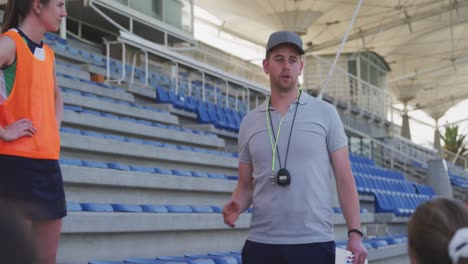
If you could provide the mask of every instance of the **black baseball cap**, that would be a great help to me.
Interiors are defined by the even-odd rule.
[[[302,41],[300,37],[295,33],[290,31],[279,31],[272,33],[269,38],[268,41],[266,48],[266,53],[267,53],[273,48],[279,45],[284,44],[291,44],[296,47],[298,51],[301,55],[305,53],[302,47]]]

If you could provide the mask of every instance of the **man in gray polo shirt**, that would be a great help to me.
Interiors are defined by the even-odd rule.
[[[270,80],[271,96],[261,105],[249,112],[243,120],[240,128],[238,141],[239,155],[239,180],[231,200],[222,208],[225,224],[233,226],[240,213],[246,210],[252,203],[253,209],[249,235],[242,251],[243,264],[305,264],[314,263],[333,264],[335,260],[335,246],[333,240],[333,221],[331,177],[335,176],[339,200],[349,231],[348,249],[354,253],[353,264],[362,264],[367,256],[367,252],[361,241],[362,237],[359,215],[359,202],[347,152],[347,139],[340,119],[335,108],[331,105],[300,91],[298,87],[298,78],[303,68],[303,62],[301,57],[304,53],[300,37],[290,31],[279,31],[270,35],[266,49],[266,57],[263,63],[264,72],[269,75]]]

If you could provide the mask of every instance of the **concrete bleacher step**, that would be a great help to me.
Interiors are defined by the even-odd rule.
[[[61,133],[61,143],[62,153],[66,157],[84,158],[88,156],[92,159],[98,157],[107,158],[107,160],[125,163],[130,159],[136,164],[144,166],[164,166],[185,168],[189,167],[201,170],[208,168],[230,170],[237,169],[237,158],[233,156],[221,155],[176,149],[172,148],[155,146],[129,142],[125,142],[92,136],[88,136],[66,133]],[[82,157],[76,157],[80,154]]]
[[[88,71],[84,70],[82,65],[79,65],[71,64],[58,60],[56,60],[56,72],[57,76],[63,74],[61,75],[65,74],[77,77],[78,78],[88,80],[90,79],[90,74]]]
[[[83,81],[79,79],[73,79],[67,78],[60,74],[57,76],[57,80],[59,83],[60,87],[71,89],[88,93],[103,96],[120,100],[124,101],[133,102],[134,100],[133,95],[122,90],[118,89],[112,89],[101,86],[97,83],[93,83],[92,81]]]
[[[71,125],[88,128],[104,130],[105,131],[116,132],[122,135],[127,135],[150,138],[152,139],[165,140],[165,142],[174,142],[192,145],[195,146],[201,146],[215,148],[225,148],[225,143],[223,139],[214,136],[189,133],[184,131],[180,131],[135,123],[130,124],[123,120],[113,119],[92,115],[90,115],[64,110],[63,123],[65,125]]]
[[[370,250],[368,256],[368,260],[369,264],[410,264],[407,248],[407,243],[402,243],[404,244],[389,245],[378,249],[374,249]]]
[[[154,87],[150,86],[146,86],[139,84],[123,84],[122,87],[124,87],[128,92],[141,97],[154,101],[156,97],[156,90]]]
[[[62,173],[68,201],[83,202],[117,203],[125,201],[125,203],[142,204],[152,204],[156,203],[163,204],[187,204],[189,200],[191,204],[199,205],[208,204],[223,204],[228,201],[236,185],[235,181],[224,179],[190,177],[186,177],[156,173],[150,173],[130,171],[123,171],[111,169],[92,168],[66,165],[62,165]]]
[[[175,115],[183,116],[188,118],[195,119],[197,118],[197,114],[192,112],[190,112],[176,108],[171,104],[165,104],[157,103],[159,104],[154,104],[152,105],[158,108],[169,112]],[[202,130],[204,129],[199,129]]]
[[[69,212],[69,216],[64,219],[59,255],[59,263],[84,263],[92,259],[120,260],[133,257],[146,258],[152,258],[156,255],[178,255],[190,252],[219,251],[226,251],[236,248],[240,249],[247,235],[251,214],[247,213],[241,214],[234,228],[227,227],[223,222],[222,213],[176,213],[104,212]],[[335,226],[335,238],[342,239],[346,237],[346,225],[340,220],[344,217],[340,214],[334,214]],[[74,249],[78,247],[87,254],[80,254]],[[137,246],[133,247],[129,250],[127,242]]]
[[[184,127],[190,129],[194,129],[198,130],[215,134],[222,137],[236,139],[238,138],[238,133],[236,132],[228,131],[223,129],[219,129],[217,128],[212,124],[191,124],[189,125],[184,125]]]
[[[85,107],[87,108],[109,113],[114,114],[132,117],[167,124],[178,125],[179,121],[177,117],[170,114],[166,112],[161,112],[149,111],[142,108],[138,108],[130,106],[102,100],[97,98],[93,98],[87,97],[81,95],[69,93],[63,93],[62,95],[65,105],[71,105]]]
[[[366,235],[369,237],[382,236],[388,233],[386,224],[374,223],[366,225]],[[374,221],[372,222],[375,222],[375,214],[373,214],[374,218]]]

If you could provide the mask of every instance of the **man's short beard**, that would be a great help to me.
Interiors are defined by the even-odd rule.
[[[286,87],[285,87],[278,85],[277,86],[279,90],[280,93],[287,93],[294,89],[294,88],[297,84],[297,81],[293,81],[295,82],[292,82],[290,86]]]

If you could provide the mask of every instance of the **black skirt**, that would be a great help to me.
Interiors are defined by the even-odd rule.
[[[19,208],[23,209],[27,217],[33,220],[45,220],[58,219],[66,216],[66,203],[62,176],[58,160],[37,159],[6,155],[0,155],[0,197],[7,200],[18,204]]]

